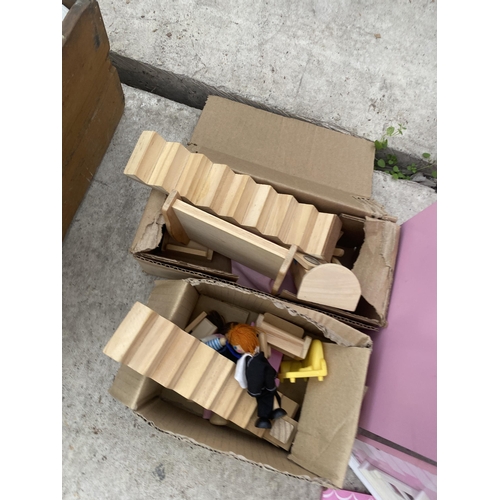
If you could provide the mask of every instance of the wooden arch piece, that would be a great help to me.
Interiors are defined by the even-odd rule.
[[[321,264],[303,273],[299,284],[296,282],[298,290],[297,295],[298,299],[314,303],[351,311],[355,310],[361,296],[361,289],[359,281],[352,271],[341,265],[335,264]]]

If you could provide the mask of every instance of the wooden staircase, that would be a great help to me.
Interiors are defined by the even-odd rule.
[[[168,194],[174,190],[178,192],[182,199],[214,215],[285,247],[296,245],[300,251],[330,262],[341,231],[341,222],[338,216],[334,214],[319,212],[313,205],[300,203],[291,195],[277,193],[273,187],[269,185],[256,183],[250,176],[236,173],[227,165],[213,163],[203,154],[189,152],[182,144],[166,141],[154,131],[143,131],[132,153],[124,172],[127,176]]]

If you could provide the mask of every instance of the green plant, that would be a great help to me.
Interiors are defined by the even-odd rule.
[[[431,175],[434,179],[437,179],[437,173],[436,168],[437,164],[436,160],[430,161],[429,160],[431,156],[429,153],[423,153],[422,158],[427,161],[427,163],[419,167],[414,163],[404,166],[401,165],[396,155],[388,153],[384,158],[375,158],[375,169],[389,173],[395,179],[400,179],[411,180],[411,177],[418,172],[426,169],[430,169]],[[398,123],[398,129],[392,126],[387,128],[381,139],[374,142],[377,153],[384,150],[388,147],[388,141],[389,137],[393,137],[399,135],[403,135],[403,131],[407,128]]]

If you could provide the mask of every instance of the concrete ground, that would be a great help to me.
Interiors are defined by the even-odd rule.
[[[210,90],[295,116],[299,116],[373,140],[377,139],[386,126],[403,122],[409,129],[398,141],[398,149],[414,158],[424,151],[436,152],[435,65],[435,3],[371,2],[338,3],[336,12],[326,1],[289,2],[284,12],[276,2],[219,2],[102,0],[100,4],[115,60],[121,64],[120,76],[145,71],[141,88],[157,83],[168,98],[124,85],[126,110],[105,156],[62,244],[62,490],[64,499],[205,499],[242,497],[248,499],[317,499],[321,497],[322,486],[256,466],[156,431],[107,393],[118,366],[101,351],[135,300],[145,302],[156,278],[144,274],[128,252],[150,189],[126,177],[122,172],[142,130],[154,130],[173,141],[187,142],[200,114],[198,101]],[[372,196],[402,223],[437,200],[435,190],[411,181],[396,181],[384,173],[375,172]],[[350,470],[344,488],[357,491],[366,491]]]
[[[292,0],[285,3],[275,0],[221,2],[217,0],[100,0],[99,4],[111,44],[111,57],[119,71],[122,82],[201,109],[208,93],[222,95],[281,113],[301,118],[374,141],[380,139],[388,126],[406,126],[404,134],[389,141],[401,160],[419,161],[426,151],[436,158],[437,117],[436,112],[437,78],[437,6],[435,0],[383,0],[375,2],[366,0],[334,2],[327,0]]]

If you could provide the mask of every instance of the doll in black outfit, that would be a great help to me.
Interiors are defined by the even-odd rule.
[[[272,425],[271,421],[282,417],[288,414],[281,407],[281,399],[278,394],[275,380],[277,373],[264,355],[259,349],[258,328],[245,324],[225,323],[219,314],[212,312],[207,317],[218,327],[219,333],[224,334],[226,339],[227,352],[218,351],[222,354],[236,362],[236,369],[235,378],[248,393],[257,400],[257,419],[255,426],[259,428],[270,429]],[[279,407],[273,410],[275,397]]]

